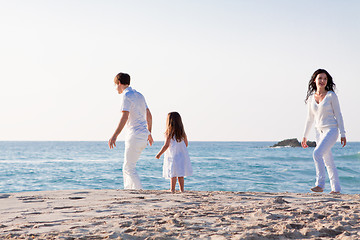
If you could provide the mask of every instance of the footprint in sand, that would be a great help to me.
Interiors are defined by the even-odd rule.
[[[7,198],[8,198],[12,195],[8,194],[0,194],[0,199]]]
[[[85,199],[85,197],[79,197],[81,196],[77,197],[69,197],[70,200],[76,200]]]
[[[60,207],[55,207],[52,209],[57,210],[66,209],[73,208],[73,206],[58,206]]]

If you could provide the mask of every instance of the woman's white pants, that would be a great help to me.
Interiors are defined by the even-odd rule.
[[[124,189],[142,189],[142,187],[140,179],[138,174],[136,170],[136,164],[142,152],[145,148],[147,144],[147,139],[139,139],[133,138],[126,141],[125,142],[125,149],[124,156],[123,171]]]
[[[326,167],[330,181],[331,191],[340,192],[341,189],[337,170],[334,161],[332,154],[331,149],[336,142],[338,138],[339,134],[337,128],[327,128],[325,129],[316,129],[316,141],[317,145],[313,153],[313,158],[315,163],[316,173],[316,181],[315,185],[320,187],[324,189],[325,185],[325,181],[326,175],[325,167]]]

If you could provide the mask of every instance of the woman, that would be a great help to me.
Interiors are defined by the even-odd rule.
[[[337,171],[331,151],[331,149],[338,139],[339,131],[340,129],[341,139],[341,143],[343,147],[346,145],[346,140],[343,120],[337,96],[334,91],[335,85],[331,76],[325,69],[318,69],[313,74],[309,82],[307,94],[305,101],[308,105],[308,114],[302,142],[302,147],[307,149],[307,137],[314,121],[315,121],[316,137],[316,141],[317,145],[313,153],[313,157],[316,169],[316,180],[315,187],[311,188],[311,191],[318,192],[323,192],[325,185],[325,166],[326,166],[330,180],[331,190],[330,194],[339,194],[341,190]]]

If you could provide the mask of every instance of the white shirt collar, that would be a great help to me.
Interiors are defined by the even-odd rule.
[[[124,93],[131,91],[132,91],[132,89],[129,85],[123,92]]]

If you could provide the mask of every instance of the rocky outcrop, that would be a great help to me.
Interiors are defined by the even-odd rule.
[[[301,143],[299,142],[297,138],[292,138],[294,139],[286,139],[281,141],[277,143],[270,147],[301,147]],[[310,147],[316,147],[316,142],[311,141],[307,141],[307,145]]]
[[[316,142],[314,141],[307,141],[307,145],[310,147],[316,147]]]

